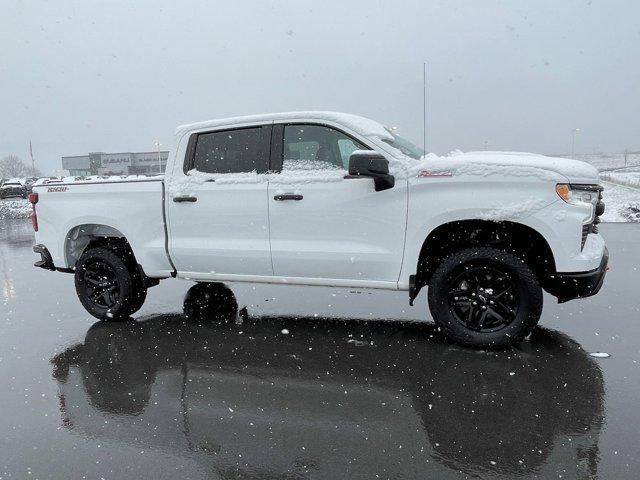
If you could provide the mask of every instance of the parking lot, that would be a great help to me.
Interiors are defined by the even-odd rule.
[[[636,224],[604,224],[601,228],[611,253],[611,268],[600,295],[560,305],[547,295],[540,328],[517,349],[500,352],[474,351],[447,343],[431,324],[423,292],[413,308],[403,292],[238,284],[231,285],[238,303],[225,306],[217,319],[183,315],[183,300],[192,284],[172,279],[149,291],[148,301],[132,322],[98,323],[83,310],[74,293],[73,276],[34,269],[33,234],[29,220],[5,220],[0,226],[0,397],[0,478],[184,478],[286,478],[441,478],[637,478],[640,468],[639,389],[639,344],[640,226]],[[191,295],[186,308],[197,308],[198,297]],[[593,357],[594,352],[610,354],[608,358]]]

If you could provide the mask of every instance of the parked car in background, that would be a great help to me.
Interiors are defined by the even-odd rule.
[[[27,198],[28,194],[27,188],[21,180],[16,178],[12,178],[4,182],[0,188],[0,198],[4,199],[5,198],[16,197]]]
[[[27,195],[32,192],[33,185],[34,185],[36,181],[37,183],[38,177],[29,177],[23,180],[23,182],[25,186],[27,191]]]

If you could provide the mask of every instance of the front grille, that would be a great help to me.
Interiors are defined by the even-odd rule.
[[[603,188],[599,186],[597,187],[599,194],[598,202],[596,206],[596,215],[591,223],[583,225],[582,228],[581,249],[583,249],[587,238],[588,234],[593,233],[598,233],[598,225],[601,221],[600,217],[604,212],[605,208],[605,204],[602,200],[603,196],[602,192]]]

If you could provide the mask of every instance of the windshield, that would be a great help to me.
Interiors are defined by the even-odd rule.
[[[417,160],[424,156],[425,151],[421,148],[417,146],[410,141],[394,133],[393,131],[389,130],[389,133],[393,136],[393,140],[383,139],[384,142],[395,148],[399,150],[404,154],[412,158]]]

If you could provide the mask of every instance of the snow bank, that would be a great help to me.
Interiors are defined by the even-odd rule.
[[[32,208],[28,200],[20,199],[14,200],[0,200],[0,220],[9,219],[18,219],[29,218],[32,212]]]

